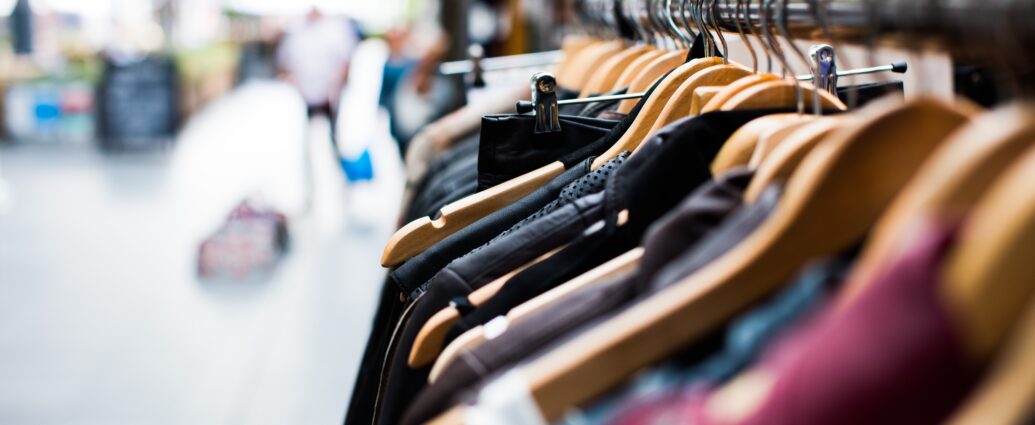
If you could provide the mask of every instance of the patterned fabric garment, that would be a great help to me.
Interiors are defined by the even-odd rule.
[[[551,213],[588,195],[602,191],[605,187],[609,176],[619,169],[631,153],[627,151],[620,154],[600,167],[565,187],[561,192],[557,199],[553,201],[493,239],[490,243],[499,239],[514,231]]]

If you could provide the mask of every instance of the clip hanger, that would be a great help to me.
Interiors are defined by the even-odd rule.
[[[531,96],[534,112],[536,118],[535,129],[536,134],[556,132],[562,131],[559,118],[559,114],[558,99],[556,91],[557,85],[556,79],[551,73],[545,72],[540,72],[533,75],[531,86]]]

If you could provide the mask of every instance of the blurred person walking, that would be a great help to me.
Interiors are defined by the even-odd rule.
[[[306,104],[307,122],[311,124],[312,119],[318,116],[325,116],[330,124],[330,139],[336,163],[345,168],[338,146],[337,126],[340,97],[348,79],[348,71],[353,54],[360,41],[360,33],[350,20],[327,17],[314,6],[307,15],[303,24],[288,31],[284,36],[277,51],[276,62],[279,77],[296,88]],[[307,170],[308,178],[312,179],[312,166]],[[310,161],[308,147],[306,153],[307,165]]]
[[[336,125],[339,99],[348,78],[348,70],[353,53],[360,41],[358,33],[351,21],[326,17],[319,9],[314,7],[307,15],[304,24],[286,33],[277,52],[277,64],[279,77],[296,87],[306,104],[308,119],[322,115],[329,119],[331,127],[331,142],[337,148]]]

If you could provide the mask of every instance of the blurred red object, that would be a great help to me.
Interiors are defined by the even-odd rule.
[[[288,233],[286,216],[273,210],[255,206],[252,202],[245,199],[230,214],[225,223],[211,236],[200,244],[198,259],[198,276],[204,279],[227,278],[239,280],[264,276],[274,269],[288,248]]]

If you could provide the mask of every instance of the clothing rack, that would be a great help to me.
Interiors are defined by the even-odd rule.
[[[724,30],[736,32],[738,23],[743,27],[747,22],[744,17],[745,11],[755,29],[760,29],[764,15],[772,24],[774,18],[782,20],[793,37],[803,37],[827,34],[846,41],[917,45],[937,41],[948,50],[962,50],[976,43],[991,43],[999,41],[1011,41],[1006,45],[994,44],[1006,48],[1015,45],[1023,45],[1035,39],[1035,22],[1029,18],[1035,14],[1035,3],[1024,0],[1006,0],[994,2],[975,0],[934,0],[930,1],[892,0],[765,0],[765,14],[760,1],[748,1],[740,5],[739,14],[737,0],[718,0],[715,5],[717,25]],[[876,40],[877,34],[894,34],[892,38]],[[1019,51],[999,53],[1023,53]]]
[[[466,60],[447,62],[441,64],[439,70],[442,75],[458,75],[471,73],[478,69],[483,72],[488,72],[522,68],[538,67],[555,64],[560,61],[563,56],[563,52],[559,50],[548,51],[516,55],[487,58],[474,58]]]

